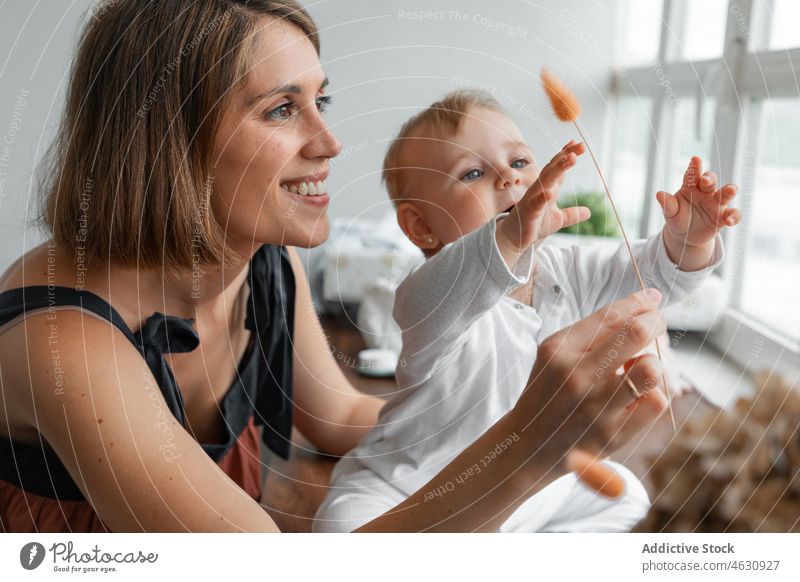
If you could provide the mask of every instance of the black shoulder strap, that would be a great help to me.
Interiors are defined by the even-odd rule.
[[[92,312],[107,320],[120,329],[132,343],[136,343],[135,337],[119,313],[108,303],[94,293],[61,286],[45,286],[41,285],[17,288],[9,290],[0,294],[0,325],[29,310],[69,305],[73,305]]]
[[[251,266],[250,282],[251,290],[246,326],[258,336],[260,351],[259,379],[255,398],[256,424],[263,425],[262,440],[275,453],[284,458],[289,457],[293,417],[292,405],[293,345],[295,289],[295,281],[288,253],[285,247],[264,244],[254,257]]]

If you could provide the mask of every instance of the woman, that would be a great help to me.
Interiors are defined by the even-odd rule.
[[[313,310],[305,275],[292,246],[310,247],[323,243],[328,233],[326,184],[329,162],[342,148],[322,118],[327,80],[320,66],[318,37],[314,22],[294,0],[174,0],[170,2],[115,0],[100,9],[86,27],[75,62],[62,127],[54,145],[44,193],[43,219],[53,238],[19,259],[0,279],[0,521],[6,531],[276,531],[276,525],[257,503],[261,492],[257,425],[263,426],[262,441],[286,457],[292,424],[323,452],[343,455],[375,423],[381,402],[358,393],[344,378],[330,353]],[[564,455],[575,444],[592,452],[611,451],[633,438],[662,412],[666,403],[657,391],[634,407],[621,379],[597,375],[600,365],[621,365],[665,328],[654,298],[637,293],[543,342],[529,385],[516,407],[409,500],[364,527],[364,531],[493,530],[524,500],[564,473]],[[454,488],[446,486],[515,432],[520,437],[484,471]],[[649,356],[637,360],[629,375],[637,386],[659,385],[658,363]],[[425,499],[427,490],[453,492]]]

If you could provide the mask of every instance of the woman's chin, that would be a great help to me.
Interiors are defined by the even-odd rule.
[[[305,248],[313,248],[319,246],[325,242],[329,235],[330,227],[327,215],[324,215],[306,230],[298,232],[287,231],[284,245]]]

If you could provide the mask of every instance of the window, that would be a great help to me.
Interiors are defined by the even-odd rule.
[[[643,98],[625,97],[618,100],[615,112],[614,128],[615,132],[614,138],[615,142],[612,180],[614,185],[613,191],[620,215],[627,232],[637,232],[642,219],[644,204],[643,196],[646,186],[648,145],[652,140],[652,125],[650,119],[652,111],[652,98]]]
[[[622,44],[619,48],[620,55],[622,55],[621,64],[627,67],[649,64],[654,61],[658,53],[663,4],[662,0],[622,0],[621,4],[623,17],[619,22],[623,31]]]
[[[797,24],[800,19],[800,4],[795,0],[772,0],[766,2],[762,12],[759,16],[764,24],[760,28],[759,38],[754,39],[753,46],[759,49],[773,50],[794,48],[798,46]]]
[[[690,155],[698,154],[723,182],[734,182],[741,188],[736,202],[745,216],[743,223],[726,234],[726,262],[721,271],[728,293],[725,315],[708,339],[741,365],[748,365],[755,351],[782,360],[800,368],[800,176],[800,94],[796,73],[800,68],[800,38],[795,29],[800,17],[800,3],[793,0],[665,0],[657,2],[622,2],[623,9],[642,12],[643,27],[653,37],[652,14],[660,15],[657,50],[645,41],[639,51],[624,51],[629,41],[621,42],[620,70],[616,70],[612,177],[612,189],[640,199],[627,201],[626,227],[642,236],[655,232],[664,223],[653,197],[657,190],[675,191]],[[622,33],[626,39],[644,35],[639,31]]]
[[[752,315],[768,326],[796,342],[800,342],[800,229],[798,223],[800,208],[800,105],[799,99],[776,99],[754,104],[753,115],[759,115],[758,158],[753,170],[751,199],[747,210],[750,215],[748,234],[744,255],[741,299],[736,306],[744,313]]]
[[[723,48],[728,0],[677,0],[672,3],[672,16],[669,35],[674,39],[668,52],[675,60],[692,61],[719,58],[723,55]]]

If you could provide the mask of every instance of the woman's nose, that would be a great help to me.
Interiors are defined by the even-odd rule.
[[[324,157],[325,158],[334,158],[342,151],[342,144],[333,133],[325,120],[319,112],[312,113],[314,120],[310,125],[309,130],[311,134],[305,145],[305,153],[307,157],[312,158]]]

